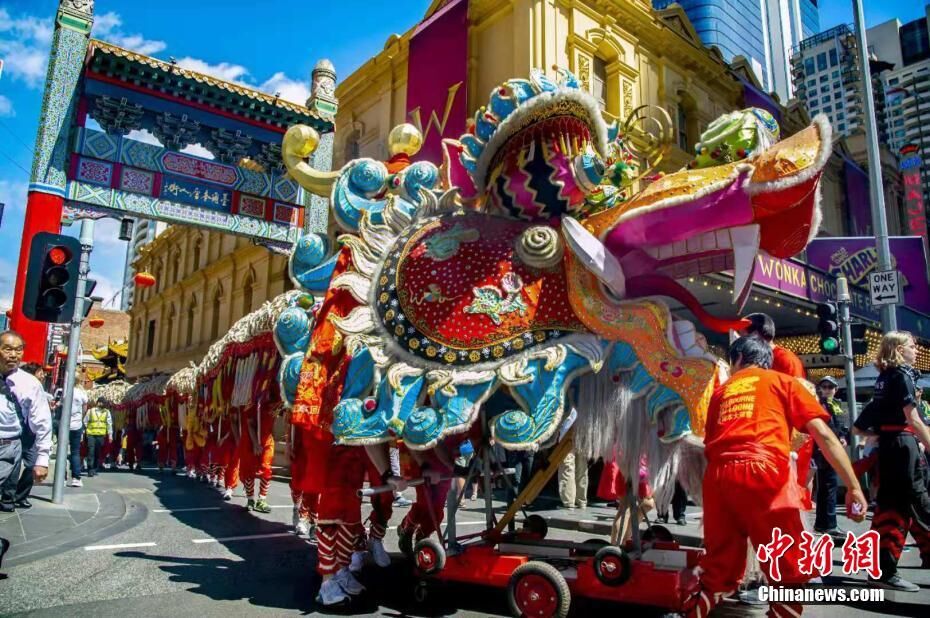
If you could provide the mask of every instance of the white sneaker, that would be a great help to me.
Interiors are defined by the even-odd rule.
[[[231,501],[231,500],[233,496],[233,491],[231,488],[227,488],[223,493],[223,500],[226,501]]]
[[[340,585],[335,576],[323,582],[316,598],[317,603],[324,606],[332,606],[341,604],[348,601],[349,597]]]
[[[309,535],[311,530],[311,524],[309,520],[310,519],[298,518],[298,522],[295,526],[295,531],[298,536],[305,535]]]
[[[195,470],[188,470],[187,475],[188,478],[192,479],[196,479],[197,475]]]
[[[69,484],[70,487],[83,487],[82,479],[78,478],[72,478]]]
[[[355,551],[352,555],[348,570],[354,573],[358,573],[362,571],[364,565],[367,552],[361,551]]]
[[[354,596],[358,595],[364,592],[365,588],[352,574],[348,568],[343,567],[335,575],[333,579],[337,581],[338,585],[348,594]]]
[[[384,547],[382,539],[371,539],[368,544],[369,553],[373,561],[378,567],[383,568],[389,567],[391,563],[391,559]]]

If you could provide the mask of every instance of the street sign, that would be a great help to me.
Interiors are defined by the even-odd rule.
[[[869,280],[869,286],[872,306],[892,305],[900,303],[900,290],[898,273],[895,269],[891,271],[882,271],[870,273]]]
[[[798,355],[805,368],[844,368],[845,357],[841,355],[807,354]]]

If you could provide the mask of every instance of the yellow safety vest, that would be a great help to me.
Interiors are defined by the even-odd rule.
[[[90,409],[86,432],[88,435],[97,436],[107,435],[107,425],[106,410],[97,407]]]

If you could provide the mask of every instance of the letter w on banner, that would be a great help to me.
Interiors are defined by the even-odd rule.
[[[442,163],[442,147],[441,142],[443,138],[457,138],[465,132],[467,108],[468,50],[468,0],[451,0],[431,15],[418,26],[411,39],[409,49],[407,93],[407,121],[418,127],[425,137],[425,144],[416,159],[430,161],[438,165]]]

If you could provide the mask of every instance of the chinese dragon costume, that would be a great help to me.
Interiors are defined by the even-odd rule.
[[[568,404],[578,408],[575,443],[592,457],[621,455],[621,470],[633,479],[644,454],[654,475],[667,476],[678,466],[675,447],[688,435],[701,436],[708,399],[724,370],[692,323],[673,316],[661,296],[681,302],[707,328],[721,333],[744,325],[740,319],[709,315],[679,279],[732,270],[734,311],[745,304],[759,253],[785,259],[802,251],[819,228],[819,178],[831,148],[829,123],[818,117],[811,126],[780,142],[777,122],[763,109],[734,111],[709,125],[690,166],[674,174],[648,176],[670,141],[670,125],[663,111],[638,108],[624,123],[606,123],[597,103],[567,71],[558,71],[558,82],[536,69],[528,79],[511,79],[494,90],[465,136],[444,142],[444,163],[410,162],[422,139],[413,127],[403,124],[390,134],[391,160],[357,159],[335,172],[314,171],[307,162],[319,139],[310,127],[291,127],[284,140],[283,155],[290,174],[311,192],[331,199],[332,219],[343,235],[306,234],[294,247],[289,272],[296,285],[309,292],[279,317],[275,335],[284,359],[279,379],[295,425],[328,433],[339,445],[369,445],[401,439],[410,450],[426,450],[449,436],[466,432],[475,423],[482,405],[496,389],[507,386],[520,406],[488,420],[493,440],[508,449],[535,449],[556,437]]]

